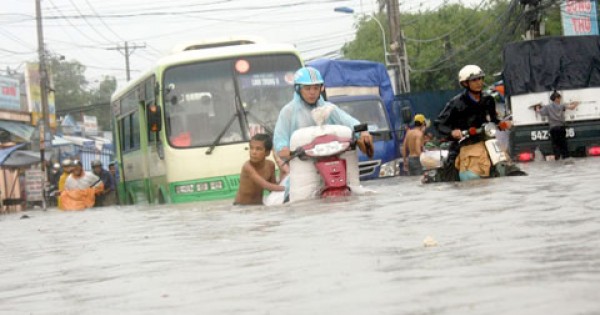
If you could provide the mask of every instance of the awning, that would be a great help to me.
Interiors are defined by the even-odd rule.
[[[24,123],[9,121],[0,120],[0,129],[3,129],[12,134],[24,140],[29,141],[35,129],[33,126]]]
[[[32,151],[22,150],[20,151],[15,151],[10,154],[4,161],[1,165],[3,167],[13,167],[13,168],[29,166],[31,165],[40,163],[41,160],[40,156],[40,152]],[[47,162],[50,158],[50,155],[45,155],[45,159]]]
[[[64,139],[71,142],[76,145],[81,146],[91,146],[95,145],[95,141],[94,140],[76,136],[72,136],[64,135],[63,138]]]
[[[67,145],[71,145],[74,143],[59,136],[57,136],[55,135],[51,143],[53,147],[55,147]]]
[[[0,149],[0,165],[3,165],[4,161],[16,150],[26,145],[26,143],[22,143],[22,144],[15,145],[11,147],[2,149]]]

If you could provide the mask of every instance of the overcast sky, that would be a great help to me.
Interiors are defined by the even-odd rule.
[[[87,67],[86,77],[93,83],[104,75],[115,76],[121,86],[125,81],[125,57],[117,50],[110,50],[124,44],[145,46],[134,51],[130,56],[131,77],[135,77],[161,57],[169,53],[176,43],[189,40],[238,35],[262,36],[268,40],[295,44],[306,60],[338,50],[344,43],[353,39],[355,16],[362,14],[369,14],[377,10],[376,0],[271,0],[267,1],[245,0],[42,0],[42,9],[45,43],[50,53],[64,56],[68,60],[77,60]],[[35,17],[35,0],[3,0],[0,9],[0,74],[5,74],[7,68],[24,70],[24,62],[37,60],[37,39]],[[403,0],[400,6],[401,11],[421,9],[436,9],[444,0]],[[345,6],[356,10],[354,15],[334,12],[334,7]],[[478,3],[484,0],[462,0],[466,4]]]

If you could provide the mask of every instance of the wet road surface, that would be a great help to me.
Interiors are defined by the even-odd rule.
[[[536,162],[520,166],[531,175],[524,177],[502,178],[466,183],[421,185],[417,178],[405,177],[366,182],[365,186],[378,191],[373,195],[356,197],[340,202],[313,201],[275,207],[248,207],[230,206],[229,201],[161,206],[134,206],[94,209],[82,212],[28,211],[29,219],[20,220],[22,213],[0,215],[0,314],[600,314],[600,158],[586,158],[569,165],[558,162]],[[423,242],[429,235],[438,245],[426,247]]]

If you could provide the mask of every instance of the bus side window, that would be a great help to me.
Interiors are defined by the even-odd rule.
[[[145,111],[148,111],[148,106],[154,104],[155,104],[155,79],[156,78],[152,77],[145,81],[144,86],[144,107]],[[157,141],[157,133],[151,131],[147,121],[148,137],[148,142],[153,143]]]
[[[140,116],[139,111],[135,111],[135,112],[131,114],[131,123],[132,131],[131,136],[132,134],[131,143],[131,148],[132,150],[136,150],[140,148],[140,121],[139,123]]]
[[[131,131],[130,116],[125,116],[120,120],[121,136],[121,147],[123,151],[123,152],[127,152],[130,150],[131,146]]]

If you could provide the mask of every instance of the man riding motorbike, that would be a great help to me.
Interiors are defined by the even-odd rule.
[[[491,163],[484,144],[484,134],[472,135],[463,139],[462,131],[472,128],[479,128],[486,122],[496,123],[500,129],[510,128],[510,123],[505,121],[501,123],[497,116],[494,97],[483,93],[485,75],[482,69],[475,65],[468,65],[459,70],[458,81],[465,91],[451,99],[446,105],[437,118],[434,124],[440,134],[453,142],[450,146],[449,153],[443,180],[459,180],[463,181],[490,176]]]

